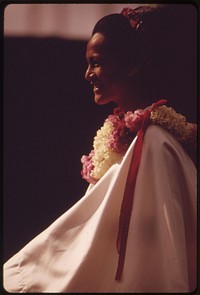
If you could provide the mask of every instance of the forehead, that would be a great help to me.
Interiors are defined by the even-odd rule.
[[[106,38],[103,34],[99,33],[95,33],[91,38],[88,43],[87,45],[86,56],[87,57],[88,57],[95,54],[106,54],[108,48]]]

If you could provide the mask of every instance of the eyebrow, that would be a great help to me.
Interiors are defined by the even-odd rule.
[[[99,54],[93,53],[95,54],[93,54],[90,56],[88,57],[86,54],[86,60],[89,61],[93,60],[97,58],[100,59],[98,58],[102,59],[102,56]]]

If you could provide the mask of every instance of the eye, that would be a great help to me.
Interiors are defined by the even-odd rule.
[[[91,67],[95,67],[93,68],[98,67],[102,65],[102,61],[98,58],[99,59],[95,58],[92,58],[90,61],[90,63]]]
[[[91,63],[92,66],[95,67],[99,67],[101,64],[99,60],[93,60]]]

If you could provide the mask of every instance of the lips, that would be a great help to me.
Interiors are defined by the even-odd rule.
[[[94,93],[99,93],[101,90],[103,86],[103,84],[101,83],[90,83],[92,84]]]

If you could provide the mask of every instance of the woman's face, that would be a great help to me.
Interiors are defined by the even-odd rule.
[[[94,99],[97,104],[105,104],[111,101],[118,103],[119,99],[123,99],[126,91],[127,83],[127,75],[126,71],[121,68],[117,62],[116,58],[114,58],[112,52],[109,51],[109,46],[105,36],[100,33],[95,33],[89,41],[87,47],[86,54],[86,58],[88,63],[88,67],[85,74],[85,79],[91,83],[93,87]]]

